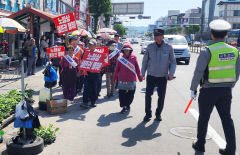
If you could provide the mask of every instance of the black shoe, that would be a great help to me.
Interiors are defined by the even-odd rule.
[[[95,104],[91,104],[91,108],[92,106],[93,108],[97,106]]]
[[[162,121],[162,120],[161,116],[155,116],[157,117],[153,120],[158,121]]]
[[[126,107],[123,107],[120,113],[123,114],[126,112]]]
[[[126,109],[127,111],[130,110],[130,106],[127,106]]]
[[[32,73],[32,75],[35,75],[35,73]]]
[[[80,107],[82,107],[86,109],[90,108],[89,107],[87,103],[84,103],[80,104]]]
[[[235,155],[235,151],[229,151],[225,149],[219,149],[219,153],[223,155]]]
[[[98,98],[99,97],[102,95],[98,94]]]
[[[151,120],[151,116],[146,115],[143,120],[145,122],[147,122]]]
[[[195,151],[204,152],[205,152],[205,147],[203,146],[199,146],[201,145],[197,144],[197,142],[193,142],[192,147]]]

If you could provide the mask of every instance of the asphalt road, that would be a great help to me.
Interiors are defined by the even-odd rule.
[[[115,93],[115,97],[109,99],[103,98],[106,94],[105,75],[104,77],[102,90],[100,99],[98,100],[96,108],[85,110],[78,106],[81,101],[82,95],[79,95],[75,100],[75,104],[68,106],[68,114],[50,115],[45,112],[40,112],[40,120],[42,125],[47,125],[51,123],[60,128],[55,143],[45,147],[41,155],[126,155],[124,154],[134,155],[200,155],[200,153],[194,151],[191,146],[193,140],[188,138],[196,138],[197,115],[198,113],[197,101],[193,102],[190,110],[186,115],[184,112],[190,98],[190,91],[189,89],[198,54],[191,54],[191,58],[190,65],[178,64],[175,76],[177,77],[175,80],[168,82],[167,91],[165,102],[165,106],[162,115],[163,121],[159,123],[153,121],[154,117],[150,122],[146,123],[142,122],[144,116],[145,100],[145,93],[146,81],[138,82],[134,100],[131,106],[131,111],[124,115],[119,113],[121,110],[119,104],[117,92]],[[207,141],[205,155],[218,155],[219,146],[224,145],[225,140],[220,119],[215,109],[211,115],[209,135],[211,139]],[[240,88],[238,83],[233,92],[232,116],[235,123],[238,151],[240,147],[240,120],[239,113],[240,105],[238,104],[240,98],[237,94]],[[43,87],[43,79],[40,71],[36,76],[36,82],[30,83],[28,86],[30,89],[33,84],[36,91]],[[140,45],[134,45],[134,54],[137,55],[140,66],[142,61],[143,55],[140,54]],[[157,92],[155,91],[152,101],[152,109],[154,114],[156,107],[157,99]],[[62,92],[60,88],[55,88],[53,97],[61,97]],[[12,124],[5,130],[8,135],[14,135],[13,130]],[[169,132],[174,128],[178,128],[177,133],[180,135],[176,136]],[[34,81],[26,80],[26,83]],[[36,94],[35,101],[38,99]],[[184,129],[179,127],[187,127]],[[14,131],[16,134],[16,129]]]

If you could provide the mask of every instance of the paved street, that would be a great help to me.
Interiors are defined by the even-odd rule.
[[[137,89],[130,113],[126,114],[119,114],[120,110],[118,98],[116,92],[114,98],[107,99],[103,98],[106,94],[105,75],[101,95],[96,108],[85,110],[79,107],[82,95],[77,97],[75,104],[69,105],[67,114],[50,115],[45,112],[40,112],[40,120],[42,125],[47,125],[51,123],[60,128],[55,143],[45,147],[41,155],[116,155],[120,154],[143,155],[149,154],[154,155],[192,155],[196,154],[191,147],[192,139],[181,138],[170,133],[170,129],[178,127],[189,127],[196,128],[197,124],[197,117],[198,113],[197,102],[193,102],[190,110],[186,115],[184,112],[190,98],[190,84],[198,54],[193,53],[191,57],[190,65],[178,64],[175,76],[177,77],[174,81],[168,82],[167,93],[165,103],[165,107],[162,114],[163,121],[159,123],[153,121],[154,117],[150,122],[146,123],[142,122],[144,116],[145,100],[145,80],[141,83],[137,82]],[[224,146],[225,140],[220,119],[215,109],[211,116],[209,134],[211,139],[207,141],[205,155],[217,155],[219,146]],[[240,90],[240,83],[238,83],[233,92],[232,116],[235,123],[237,142],[238,154],[240,154],[240,115],[239,111],[240,107],[240,97],[238,94]],[[28,88],[32,88],[37,91],[34,97],[35,101],[34,107],[37,106],[39,90],[43,87],[43,75],[41,70],[36,75],[26,78],[26,83],[28,83]],[[3,129],[7,132],[6,139],[16,134],[17,129],[13,129],[13,124],[10,124],[7,128]],[[143,56],[140,53],[140,45],[134,45],[134,53],[138,58],[139,64],[141,64]],[[191,137],[196,137],[196,130],[181,130],[179,134]],[[20,80],[16,83],[12,83],[1,90],[1,93],[7,89],[20,88]],[[157,92],[155,91],[152,102],[153,115],[156,109],[157,97]],[[56,88],[53,96],[60,98],[62,93],[60,88]],[[5,146],[1,143],[0,151],[4,150]]]

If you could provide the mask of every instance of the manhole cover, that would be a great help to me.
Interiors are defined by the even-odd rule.
[[[178,137],[183,138],[196,140],[197,138],[196,139],[197,135],[197,128],[191,127],[178,127],[170,129],[171,134],[172,134]],[[211,139],[211,135],[209,135],[209,132],[206,137],[206,140],[210,140]]]

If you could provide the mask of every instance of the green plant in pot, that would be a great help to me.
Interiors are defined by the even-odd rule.
[[[44,144],[50,144],[54,142],[56,138],[56,132],[60,129],[58,128],[53,127],[53,124],[49,124],[49,127],[43,126],[42,125],[39,129],[35,128],[34,131],[35,134],[40,137],[43,138],[44,142]]]

